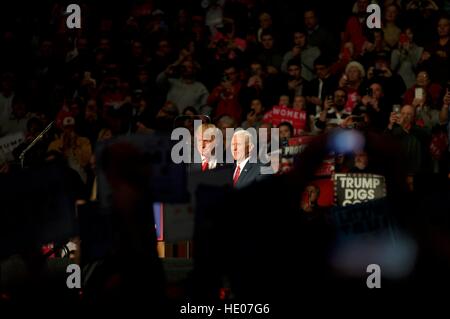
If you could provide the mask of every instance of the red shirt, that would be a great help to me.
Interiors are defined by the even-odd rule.
[[[228,115],[232,117],[236,121],[239,123],[241,122],[242,113],[242,109],[238,99],[241,86],[240,82],[233,85],[233,94],[228,94],[224,93],[222,88],[220,85],[213,90],[207,100],[208,105],[212,106],[216,105],[216,108],[213,115],[217,118],[223,115]]]
[[[353,109],[354,109],[358,102],[359,97],[358,90],[356,90],[352,88],[347,88],[347,102],[345,106],[345,112],[350,113],[352,113]]]
[[[363,44],[367,41],[366,37],[364,35],[364,29],[363,23],[365,23],[364,19],[362,24],[357,16],[352,16],[347,21],[342,44],[349,42],[353,43],[354,47],[354,56],[359,55],[362,51]]]

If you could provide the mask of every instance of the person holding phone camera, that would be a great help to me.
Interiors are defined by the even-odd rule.
[[[239,70],[233,65],[224,68],[222,80],[220,84],[213,89],[207,100],[207,104],[213,108],[214,117],[219,117],[222,115],[226,114],[232,117],[239,123],[241,122],[242,112],[242,108],[240,104],[239,98],[242,85],[239,76]]]
[[[328,96],[324,102],[323,109],[318,117],[315,122],[315,126],[317,129],[324,130],[332,129],[332,128],[340,126],[345,119],[351,115],[345,110],[345,106],[347,102],[347,93],[344,88],[339,88],[335,90],[333,95]]]
[[[362,98],[359,104],[355,108],[352,113],[354,115],[364,115],[368,122],[369,127],[378,131],[383,131],[385,127],[385,124],[388,120],[390,115],[389,110],[388,104],[385,98],[383,88],[381,84],[377,82],[373,82],[366,90],[366,94]]]
[[[388,65],[387,61],[381,55],[376,57],[376,61],[374,65],[368,68],[367,77],[369,80],[372,79],[389,78],[393,76],[393,74]]]
[[[264,108],[260,99],[253,99],[250,106],[250,110],[247,114],[246,119],[241,125],[244,129],[251,127],[258,129],[261,125],[263,121],[264,113]]]
[[[390,49],[384,38],[385,37],[384,33],[382,29],[372,29],[367,34],[367,41],[364,43],[361,54],[358,58],[359,62],[366,66],[372,65],[379,55],[390,55]]]
[[[430,140],[430,134],[424,129],[416,125],[416,109],[411,105],[405,105],[400,109],[400,113],[394,112],[391,113],[386,133],[395,138],[400,144],[400,150],[404,157],[404,167],[411,180],[413,179],[414,175],[428,171],[431,169],[431,157],[428,149]]]
[[[366,93],[367,94],[363,96],[361,100],[361,104],[367,109],[371,108],[372,109],[377,112],[381,111],[380,110],[380,106],[379,103],[384,94],[383,91],[381,84],[377,83],[373,83],[367,88]]]
[[[441,96],[442,88],[438,83],[434,83],[428,71],[424,69],[417,72],[416,79],[416,83],[410,88],[406,91],[403,97],[403,104],[407,104],[412,105],[414,100],[418,98],[421,99],[425,94],[431,98],[431,103],[434,105],[439,105]],[[419,91],[423,91],[423,93],[418,93]]]
[[[416,79],[415,70],[419,64],[420,58],[423,52],[424,48],[417,45],[414,41],[414,35],[411,27],[406,27],[400,35],[398,44],[398,48],[392,51],[391,60],[391,70],[401,76],[407,88],[412,87],[415,83]]]
[[[243,86],[240,93],[240,99],[241,103],[244,108],[244,112],[248,111],[248,107],[254,99],[260,100],[264,105],[268,106],[277,104],[279,95],[283,93],[283,85],[280,74],[270,74],[264,64],[257,60],[254,60],[250,62],[248,70],[248,76],[246,79],[246,85]]]
[[[195,80],[196,73],[198,69],[197,65],[192,60],[188,59],[189,53],[180,54],[180,58],[175,63],[170,65],[167,69],[159,74],[156,80],[156,82],[159,87],[168,89],[166,100],[172,101],[177,107],[180,114],[186,106],[193,106],[198,110],[205,113],[209,112],[208,108],[201,109],[206,106],[209,93],[204,84]],[[174,78],[177,67],[180,73],[180,78]]]
[[[289,61],[293,58],[300,58],[302,62],[302,77],[309,81],[311,81],[314,77],[314,61],[319,57],[320,53],[320,49],[314,46],[310,46],[307,41],[307,32],[303,30],[298,30],[293,33],[294,40],[294,44],[293,48],[284,55],[282,64],[281,69],[284,73],[287,73],[287,65]]]
[[[338,79],[331,71],[332,62],[331,58],[325,55],[320,55],[314,62],[314,66],[316,78],[312,80],[309,84],[308,90],[305,95],[308,103],[308,110],[310,113],[315,115],[319,113],[322,104],[326,97],[333,93],[334,88],[336,88],[338,84]]]
[[[406,89],[405,83],[400,75],[390,69],[390,63],[388,54],[378,54],[375,58],[373,65],[368,68],[367,77],[368,82],[375,82],[380,83],[384,90],[384,97],[388,105],[389,104],[394,104],[401,103],[401,97]]]
[[[422,127],[431,132],[433,128],[434,128],[440,124],[439,116],[440,112],[438,109],[433,106],[431,99],[424,90],[420,88],[416,88],[417,92],[412,104],[416,111],[416,124],[421,127]]]
[[[254,61],[250,63],[249,71],[250,75],[247,82],[247,87],[257,89],[255,90],[261,91],[264,87],[263,83],[266,76],[266,72],[265,72],[262,64],[258,61]]]

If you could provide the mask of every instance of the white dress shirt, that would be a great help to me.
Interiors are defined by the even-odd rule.
[[[249,161],[250,157],[248,157],[239,163],[237,163],[236,167],[233,174],[233,179],[235,175],[238,167],[240,168],[240,176],[242,173],[244,168],[248,161]]]
[[[215,169],[217,165],[217,158],[215,157],[213,157],[208,159],[208,168],[209,170],[211,169]],[[203,165],[203,164],[207,159],[206,157],[202,155],[201,157],[202,161],[202,167]]]

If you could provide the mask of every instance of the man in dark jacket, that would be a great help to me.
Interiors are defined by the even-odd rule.
[[[252,151],[255,147],[253,140],[252,134],[244,130],[237,130],[233,136],[231,146],[232,155],[236,162],[236,165],[233,174],[233,184],[235,188],[239,189],[250,185],[256,181],[259,181],[270,174],[270,167],[265,167],[260,163],[256,161],[254,156],[252,156]]]

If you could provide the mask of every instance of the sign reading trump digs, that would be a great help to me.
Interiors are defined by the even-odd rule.
[[[339,173],[334,175],[335,191],[335,201],[337,206],[345,206],[364,202],[376,199],[380,199],[386,196],[385,176],[369,174],[355,174],[349,173],[343,174]]]

